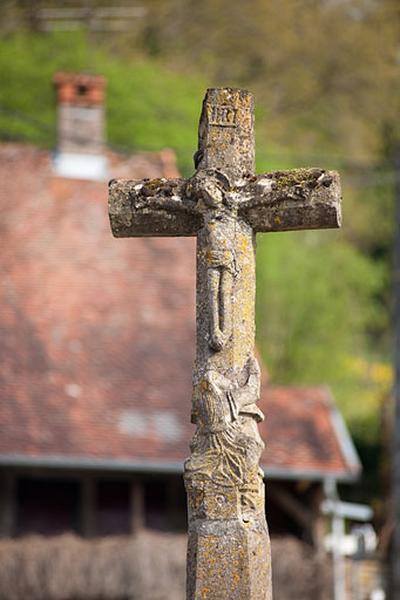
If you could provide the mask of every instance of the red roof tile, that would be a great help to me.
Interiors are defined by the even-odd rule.
[[[195,301],[195,239],[184,238],[112,239],[107,216],[107,191],[104,183],[54,178],[49,153],[25,145],[5,144],[0,147],[0,202],[2,217],[0,225],[2,244],[0,267],[0,463],[33,460],[54,463],[65,461],[126,466],[156,465],[160,468],[180,465],[188,453],[188,445],[193,429],[190,423],[191,371],[194,353]],[[301,473],[316,476],[331,474],[348,475],[357,467],[345,429],[339,427],[326,389],[295,389],[264,386],[261,404],[267,418],[260,428],[268,445],[262,461],[271,475],[288,476]],[[172,154],[167,153],[139,155],[125,159],[111,154],[112,175],[135,178],[176,175]]]

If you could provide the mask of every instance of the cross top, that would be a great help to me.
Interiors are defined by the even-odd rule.
[[[260,388],[260,372],[254,353],[255,321],[255,235],[260,232],[339,227],[341,220],[339,175],[334,172],[316,168],[255,174],[254,125],[254,102],[252,94],[239,88],[208,89],[204,100],[199,126],[198,149],[194,156],[196,172],[189,179],[115,180],[110,182],[109,212],[113,235],[117,237],[144,236],[197,236],[197,348],[193,379],[192,421],[197,427],[191,446],[191,455],[185,464],[185,482],[188,495],[189,522],[188,577],[187,600],[197,600],[207,597],[214,600],[271,600],[268,533],[264,513],[264,487],[259,461],[264,446],[256,425],[264,417],[256,405]],[[206,558],[218,554],[218,562]]]
[[[209,89],[204,99],[199,128],[198,149],[195,155],[195,166],[197,170],[210,169],[217,169],[234,178],[238,178],[255,173],[254,124],[254,98],[252,94],[244,90],[229,88],[221,89]]]
[[[341,222],[340,197],[340,184],[338,174],[320,169],[297,169],[267,173],[258,177],[254,176],[255,162],[254,137],[254,97],[249,91],[231,88],[208,89],[204,101],[199,125],[198,149],[194,156],[196,172],[191,179],[161,179],[137,181],[115,180],[110,181],[110,217],[113,234],[117,237],[128,237],[152,235],[169,236],[195,235],[203,223],[198,215],[206,213],[208,208],[226,213],[239,210],[241,218],[247,218],[255,232],[318,228],[339,227]]]

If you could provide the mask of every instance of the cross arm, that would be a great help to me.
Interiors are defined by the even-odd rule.
[[[182,178],[170,179],[161,178],[150,180],[126,180],[122,179],[109,181],[109,214],[112,232],[115,237],[176,236],[194,236],[200,227],[200,215],[195,212],[195,201],[185,196],[186,180]]]
[[[239,215],[249,223],[255,232],[266,232],[307,229],[338,228],[341,224],[341,192],[340,179],[337,172],[320,169],[295,169],[288,171],[278,171],[252,177],[243,189],[243,200],[240,204]]]

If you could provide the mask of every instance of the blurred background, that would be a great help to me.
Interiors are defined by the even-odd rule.
[[[400,6],[397,0],[64,0],[2,0],[0,7],[0,195],[1,212],[0,353],[0,535],[0,599],[178,600],[183,598],[186,518],[182,468],[190,437],[190,381],[194,347],[195,249],[191,239],[112,240],[107,219],[107,178],[191,175],[202,99],[207,87],[245,87],[256,94],[257,172],[312,166],[338,170],[342,177],[344,221],[341,231],[298,232],[257,236],[257,348],[265,371],[261,404],[267,418],[261,429],[268,446],[262,460],[267,474],[267,514],[273,540],[275,599],[400,599],[400,565],[394,556],[397,501],[392,481],[400,482],[400,449],[397,445],[399,475],[393,478],[395,417],[392,314],[400,313],[393,291],[393,257],[396,239],[396,200],[400,204],[400,131],[399,126]]]

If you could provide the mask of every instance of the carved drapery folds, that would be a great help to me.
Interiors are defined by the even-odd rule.
[[[215,490],[219,488],[221,493],[228,488],[237,490],[240,507],[234,506],[233,516],[237,516],[237,508],[244,516],[250,511],[259,509],[263,499],[262,472],[259,467],[259,461],[264,446],[256,424],[265,418],[256,403],[259,399],[260,383],[260,370],[255,356],[250,356],[242,372],[235,377],[229,378],[213,370],[209,370],[196,377],[193,388],[192,420],[197,426],[191,445],[191,455],[185,464],[185,478],[190,489],[211,487]]]

